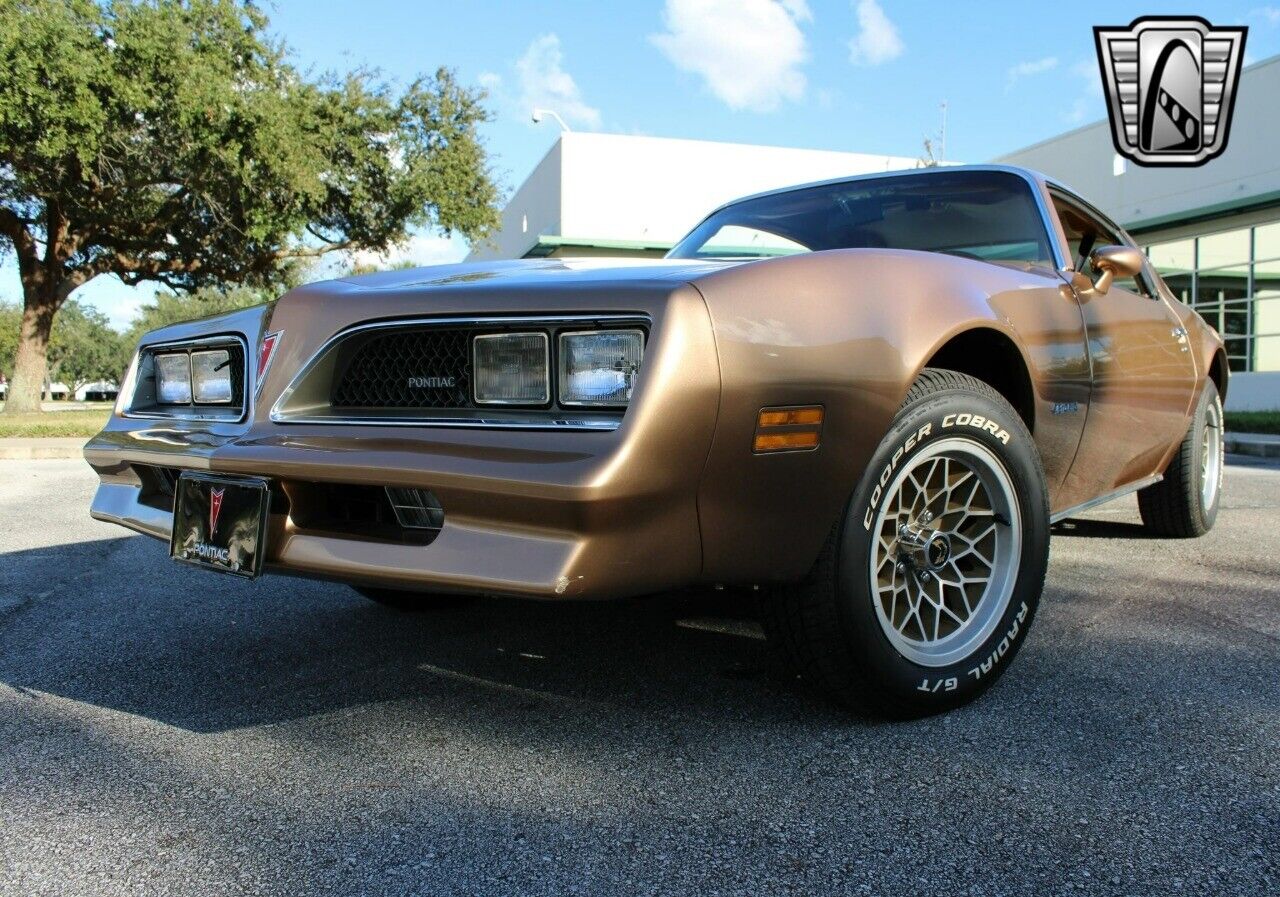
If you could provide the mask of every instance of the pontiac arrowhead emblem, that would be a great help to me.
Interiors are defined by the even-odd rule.
[[[1226,149],[1247,34],[1247,27],[1216,27],[1200,17],[1141,17],[1127,28],[1111,26],[1095,27],[1094,32],[1115,148],[1119,154],[1143,166],[1199,166],[1221,154]]]
[[[225,488],[210,488],[210,530],[209,535],[211,539],[216,534],[218,519],[222,506]]]

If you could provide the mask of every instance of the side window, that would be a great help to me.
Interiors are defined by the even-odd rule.
[[[1128,245],[1117,232],[1083,209],[1055,195],[1053,199],[1055,209],[1063,228],[1076,269],[1094,280],[1100,272],[1094,270],[1089,262],[1089,256],[1095,248],[1107,245]],[[1117,283],[1123,287],[1149,298],[1153,296],[1152,290],[1146,282],[1143,273],[1130,280]]]

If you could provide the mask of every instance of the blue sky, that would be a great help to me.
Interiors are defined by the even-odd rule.
[[[297,65],[315,71],[373,67],[400,84],[442,65],[454,68],[465,82],[487,86],[495,119],[484,131],[495,171],[508,190],[519,184],[555,139],[555,124],[533,125],[528,113],[535,104],[556,110],[576,129],[918,156],[923,139],[939,131],[941,102],[948,102],[947,159],[979,162],[1105,117],[1093,44],[1092,25],[1123,25],[1143,14],[1197,13],[1215,24],[1249,24],[1246,62],[1280,54],[1280,2],[1202,3],[1191,8],[1133,3],[931,2],[916,0],[653,0],[536,2],[277,0],[267,6],[275,32],[291,47]],[[152,290],[128,288],[104,276],[79,292],[123,327]],[[401,253],[421,263],[457,260],[466,246],[424,233]],[[10,259],[0,270],[0,297],[18,297],[16,272]]]

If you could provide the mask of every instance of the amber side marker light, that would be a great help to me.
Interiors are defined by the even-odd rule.
[[[819,444],[824,412],[823,406],[796,406],[788,407],[763,408],[759,412],[753,447],[756,453],[807,450],[816,449]]]

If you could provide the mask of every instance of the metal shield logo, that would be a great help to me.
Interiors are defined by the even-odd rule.
[[[1094,30],[1115,148],[1123,156],[1143,166],[1199,166],[1221,154],[1226,148],[1247,33],[1247,27],[1216,27],[1200,17],[1141,17],[1127,27],[1097,26]]]

